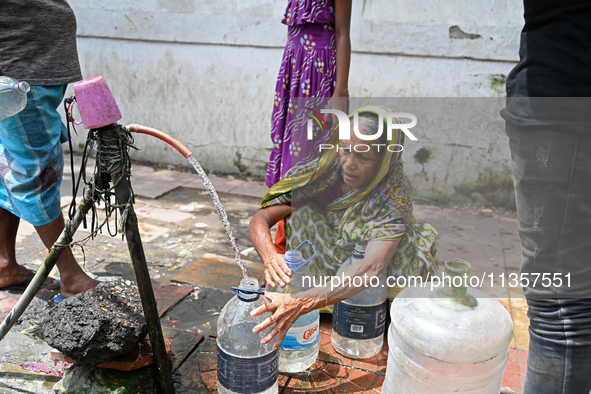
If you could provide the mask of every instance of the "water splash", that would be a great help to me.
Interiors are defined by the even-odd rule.
[[[239,251],[235,239],[231,230],[229,221],[225,209],[221,203],[218,195],[213,185],[198,161],[191,155],[187,159],[199,175],[204,185],[208,191],[212,199],[214,207],[215,207],[221,219],[223,226],[233,248],[235,253],[235,259],[241,270],[244,278],[248,278],[247,271],[241,260]]]

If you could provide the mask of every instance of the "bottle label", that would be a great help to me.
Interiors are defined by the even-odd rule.
[[[226,389],[235,393],[248,394],[263,392],[271,387],[277,382],[278,376],[278,352],[274,351],[264,356],[252,358],[242,358],[231,355],[225,352],[217,346],[217,368],[218,382]]]
[[[384,334],[388,305],[388,299],[381,304],[373,306],[365,306],[351,305],[341,302],[334,305],[332,323],[332,327],[335,332],[341,336],[351,339],[372,339]]]
[[[292,326],[288,331],[288,332],[280,346],[282,349],[287,350],[301,349],[309,347],[315,344],[319,339],[319,319],[316,319],[315,321],[306,325],[296,327]]]

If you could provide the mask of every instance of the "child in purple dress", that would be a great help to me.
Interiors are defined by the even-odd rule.
[[[276,86],[273,111],[271,137],[274,144],[267,171],[266,184],[272,187],[293,165],[307,160],[306,153],[313,151],[303,145],[305,141],[292,139],[293,131],[296,126],[294,116],[296,103],[292,98],[326,98],[327,107],[346,111],[345,99],[337,99],[347,97],[347,88],[351,48],[349,36],[351,9],[351,0],[289,0],[286,12],[282,21],[288,28],[288,38]],[[321,142],[329,136],[325,129],[325,135],[315,136],[315,143]]]

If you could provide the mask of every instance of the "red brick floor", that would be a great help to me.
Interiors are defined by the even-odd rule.
[[[0,319],[2,319],[3,320],[16,304],[19,300],[15,298],[10,296],[10,295],[3,292],[0,292]]]
[[[353,360],[336,353],[332,347],[330,340],[331,328],[330,316],[322,315],[320,331],[320,352],[316,363],[307,371],[296,374],[280,374],[279,378],[280,394],[302,394],[309,393],[332,394],[345,394],[380,393],[385,376],[388,347],[386,342],[378,355],[369,359]],[[192,384],[199,382],[200,393],[210,393],[215,391],[217,380],[217,364],[215,338],[210,337],[199,347],[194,364],[197,370],[189,375],[193,375]],[[510,393],[522,393],[527,357],[527,351],[518,351],[512,348],[510,352],[510,360],[504,376],[502,389]]]
[[[510,352],[509,361],[504,373],[502,389],[520,394],[522,393],[526,373],[528,352],[523,350],[517,350],[511,347]]]

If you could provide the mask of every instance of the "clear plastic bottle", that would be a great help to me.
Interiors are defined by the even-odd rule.
[[[314,363],[318,356],[319,352],[319,311],[316,310],[299,317],[296,321],[290,328],[279,349],[279,372],[295,373],[301,372],[309,368]],[[294,250],[286,251],[285,255],[285,259],[292,273],[291,280],[291,285],[287,285],[282,288],[279,285],[274,288],[267,286],[265,291],[296,294],[300,291],[304,290],[302,278],[307,275],[310,277],[309,262],[316,256],[316,250],[314,245],[309,241],[304,241]],[[309,243],[314,249],[313,255],[308,260],[304,261],[302,257],[302,253],[298,250],[304,243]]]
[[[373,281],[374,287],[369,287],[350,298],[334,305],[332,321],[332,331],[331,342],[334,349],[339,353],[351,358],[367,358],[375,355],[382,349],[388,307],[386,277],[385,272],[380,279],[379,284]],[[357,243],[351,257],[341,266],[336,275],[346,279],[342,274],[346,269],[363,259],[367,243]],[[371,278],[367,276],[367,282],[372,285]],[[351,277],[352,286],[356,285]]]
[[[12,116],[23,110],[25,108],[27,101],[27,93],[30,89],[29,85],[25,82],[19,82],[9,77],[4,76],[0,76],[0,121]]]
[[[458,276],[468,278],[470,265],[462,260],[454,259],[445,262],[445,286],[437,282],[428,282],[426,287],[415,286],[405,289],[394,299],[391,310],[391,323],[388,334],[389,350],[385,380],[382,389],[383,394],[443,394],[460,392],[466,394],[499,394],[509,354],[509,345],[513,337],[513,324],[510,315],[502,304],[482,291],[466,286],[466,280],[460,281]]]
[[[260,297],[261,291],[257,280],[253,278],[243,278],[240,283],[240,289],[232,288],[238,293],[223,308],[218,319],[217,356],[218,391],[221,394],[278,394],[278,358],[277,351],[272,351],[273,341],[261,346],[260,341],[270,331],[270,327],[257,334],[252,333],[253,328],[270,316],[270,312],[254,317],[250,317],[250,312],[268,302],[264,297]]]

